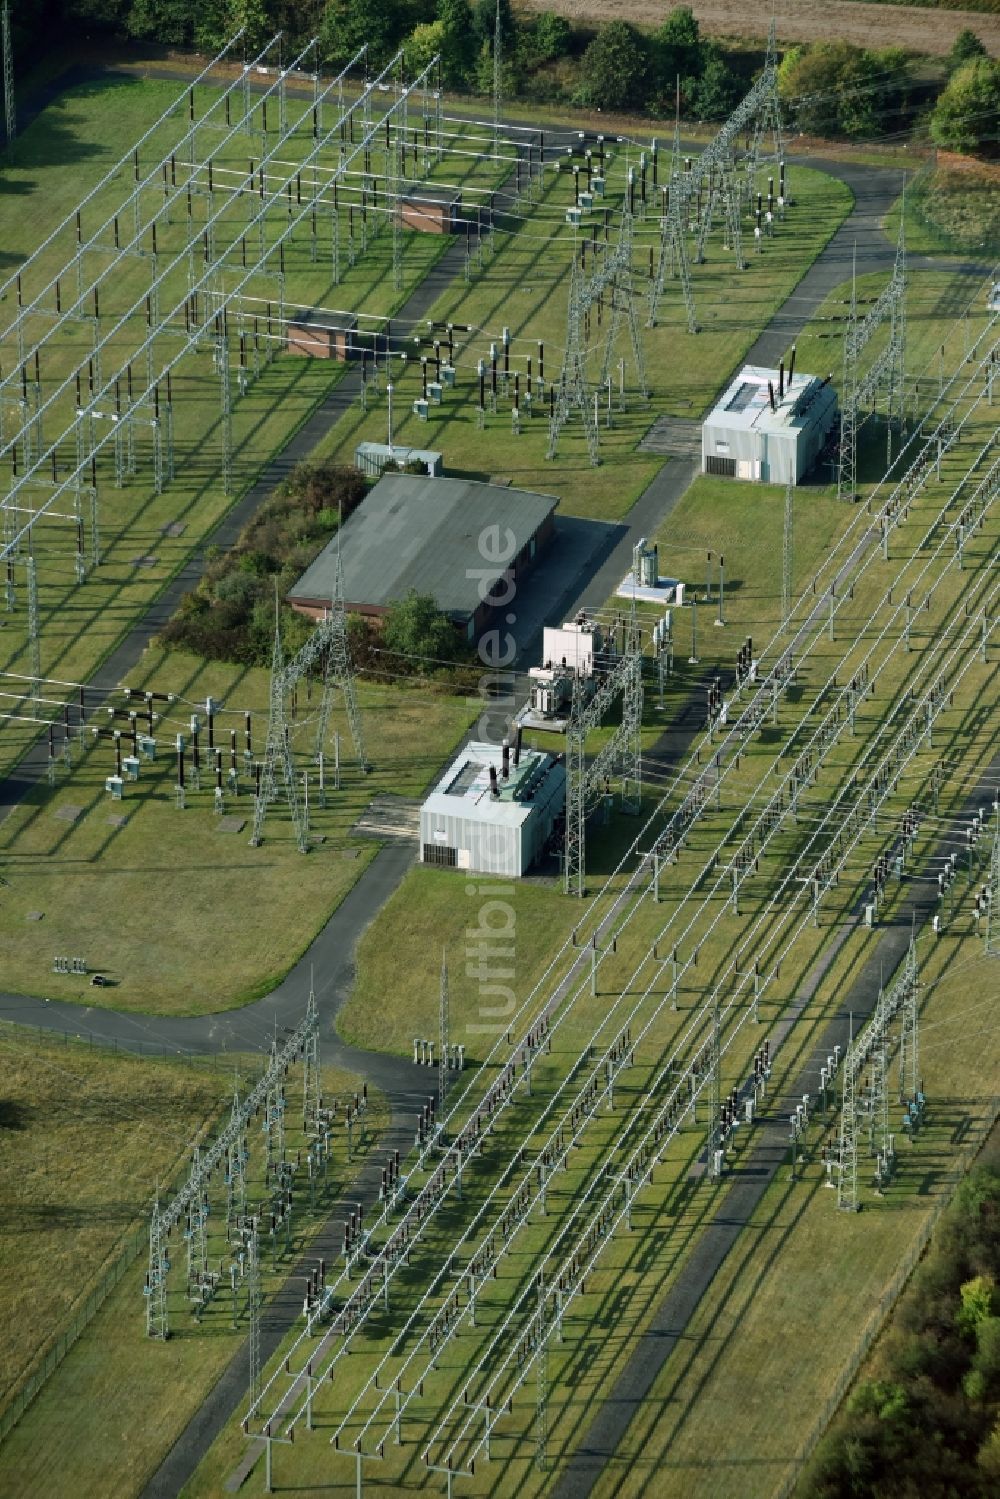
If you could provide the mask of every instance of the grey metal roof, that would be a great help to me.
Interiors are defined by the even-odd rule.
[[[559,503],[555,497],[463,479],[389,474],[383,476],[344,525],[341,535],[345,599],[348,609],[366,606],[383,607],[406,596],[411,588],[434,597],[439,609],[463,621],[472,616],[489,586],[490,555],[503,548],[508,528],[515,538],[512,558],[532,538]],[[288,593],[291,601],[321,603],[330,599],[334,583],[337,541],[333,538]],[[495,577],[502,575],[503,565],[493,564]]]
[[[717,404],[705,419],[704,426],[762,431],[770,433],[793,432],[812,424],[835,397],[835,393],[816,376],[797,372],[790,382],[786,373],[784,398],[779,400],[779,371],[746,364],[731,382]],[[769,380],[773,388],[777,409],[771,412],[768,387]],[[815,399],[805,406],[802,400],[811,390]]]

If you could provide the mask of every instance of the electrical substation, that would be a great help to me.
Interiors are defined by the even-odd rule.
[[[163,925],[202,978],[200,1005],[126,1017],[181,1053],[198,1034],[235,1079],[224,1110],[193,1137],[172,1180],[149,1185],[132,1340],[152,1368],[173,1336],[234,1339],[218,1442],[190,1492],[344,1485],[469,1493],[571,1494],[606,1398],[649,1352],[649,1318],[677,1288],[716,1315],[712,1225],[772,1224],[779,1183],[783,1236],[823,1214],[822,1263],[876,1266],[848,1313],[866,1331],[940,1157],[964,1163],[967,1142],[941,1104],[954,1093],[951,968],[988,987],[1000,952],[1000,777],[995,752],[1000,464],[993,390],[1000,345],[995,269],[962,276],[963,326],[937,281],[925,300],[900,235],[800,317],[794,289],[827,240],[810,241],[800,199],[827,204],[829,178],[786,153],[774,22],[760,74],[707,142],[664,141],[505,119],[502,9],[496,5],[491,109],[452,107],[436,59],[410,76],[400,55],[375,71],[363,50],[328,82],[316,43],[295,58],[235,39],[104,179],[100,212],[87,199],[7,281],[0,378],[5,647],[0,713],[35,749],[31,813],[4,823],[1,921],[44,936],[54,998],[131,948],[98,911],[85,948],[60,925],[59,890],[38,876],[76,864],[136,880],[137,846],[185,868],[184,895]],[[256,665],[155,646],[126,684],[63,665],[59,611],[109,585],[118,534],[159,502],[195,552],[243,489],[240,411],[285,380],[308,382],[325,424],[316,453],[356,472],[350,514],[327,514],[278,564],[232,537],[244,573],[267,576]],[[223,985],[230,937],[188,957],[199,906],[230,906],[238,874],[244,942],[279,949],[280,977],[242,1003]],[[454,627],[446,655],[385,647],[386,620],[416,595]],[[739,321],[773,266],[785,357]],[[825,1322],[821,1346],[796,1351],[796,1380],[833,1383],[842,1370]],[[673,412],[675,449],[629,466],[658,417]],[[216,510],[174,504],[196,454]],[[180,609],[221,616],[240,578]],[[330,1093],[322,1069],[334,1056],[358,1081]],[[747,1250],[755,1295],[768,1296],[772,1268]],[[15,128],[3,7],[7,140]],[[977,1094],[968,1141],[993,1124]],[[279,881],[305,914],[271,908]],[[377,798],[375,849],[357,831]]]

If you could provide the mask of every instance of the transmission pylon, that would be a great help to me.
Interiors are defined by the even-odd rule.
[[[323,647],[324,673],[316,736],[316,757],[322,752],[328,730],[334,691],[339,688],[342,695],[355,753],[362,768],[367,769],[361,719],[357,703],[354,671],[348,636],[341,547],[338,533],[338,542],[336,554],[334,590],[329,614],[317,633],[316,644]],[[309,641],[289,668],[301,675],[308,665],[302,659],[313,650],[313,642]]]
[[[260,1275],[258,1229],[255,1221],[249,1236],[247,1250],[247,1288],[249,1324],[250,1384],[249,1396],[251,1410],[256,1404],[260,1394],[261,1372],[261,1328],[260,1323],[262,1297]]]
[[[303,1131],[307,1136],[320,1134],[322,1089],[319,1050],[319,1018],[312,974],[306,1012],[306,1026],[303,1047]]]
[[[231,1242],[234,1234],[245,1217],[247,1209],[246,1174],[248,1159],[246,1137],[242,1130],[243,1113],[239,1093],[239,1083],[237,1077],[234,1081],[234,1091],[230,1125],[232,1138],[227,1149],[226,1170],[226,1232],[227,1242]]]
[[[792,598],[793,546],[793,507],[794,483],[790,478],[786,487],[784,507],[782,566],[782,628],[786,631],[791,611]]]
[[[438,1088],[438,1123],[443,1124],[447,1091],[450,1027],[448,974],[446,950],[443,950],[440,984],[439,1015],[439,1065]]]
[[[285,674],[278,605],[276,598],[276,616],[270,687],[268,732],[258,794],[255,799],[251,846],[260,846],[268,808],[277,796],[276,776],[279,770],[292,819],[298,851],[306,852],[308,847],[306,818],[299,799],[290,745],[290,727],[286,719],[284,686]]]
[[[636,299],[632,282],[634,216],[627,210],[627,202],[622,214],[619,237],[614,256],[617,268],[608,285],[611,307],[611,316],[605,341],[598,385],[603,389],[607,382],[611,366],[611,361],[623,318],[627,319],[634,367],[639,388],[643,398],[647,395],[644,355],[636,310]]]
[[[857,1157],[857,1132],[858,1126],[856,1088],[856,1073],[857,1061],[852,1026],[842,1070],[842,1100],[839,1147],[839,1168],[837,1190],[837,1209],[854,1212],[858,1210]]]
[[[583,422],[590,461],[595,467],[599,461],[599,441],[596,417],[586,379],[586,343],[584,333],[585,312],[589,306],[584,279],[574,259],[570,280],[567,322],[567,337],[563,365],[556,394],[555,407],[550,422],[547,458],[554,458],[560,432],[574,408],[580,411]]]
[[[5,142],[8,146],[16,136],[16,104],[14,88],[13,55],[11,37],[9,5],[4,2],[0,16],[0,44],[2,48],[5,130]]]
[[[685,230],[689,212],[685,180],[681,173],[680,112],[680,79],[678,75],[676,83],[675,126],[672,144],[665,211],[661,212],[659,249],[655,274],[650,288],[647,327],[655,327],[659,303],[667,273],[680,279],[689,333],[697,332],[696,312],[691,282]]]
[[[987,893],[987,902],[985,936],[985,950],[987,955],[1000,957],[1000,819],[994,833]]]
[[[636,815],[641,809],[642,772],[641,755],[641,734],[643,710],[643,690],[641,640],[634,596],[633,596],[626,638],[626,667],[624,683],[622,718],[623,739],[622,746],[622,776],[621,793],[623,810]]]
[[[586,723],[584,713],[584,684],[579,674],[574,674],[571,705],[566,738],[566,789],[564,867],[564,886],[566,893],[582,897],[584,893],[584,849],[586,810],[586,770],[585,749]]]
[[[900,1102],[906,1099],[914,1101],[921,1090],[919,1058],[919,987],[915,943],[911,940],[904,970],[904,992],[901,1005],[901,1027],[898,1066],[898,1094]]]
[[[500,0],[496,2],[493,48],[493,105],[494,127],[494,152],[499,155],[501,127],[502,97],[502,58],[503,44]]]
[[[145,1289],[146,1297],[146,1326],[147,1336],[164,1339],[168,1338],[167,1293],[167,1278],[169,1267],[167,1240],[162,1223],[158,1196],[151,1216],[148,1266]]]

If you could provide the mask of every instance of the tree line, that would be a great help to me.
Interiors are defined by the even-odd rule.
[[[861,1380],[803,1475],[796,1493],[811,1499],[840,1499],[849,1494],[895,1499],[987,1499],[1000,1493],[1000,1151],[995,1142],[963,1182],[933,1235],[929,1249],[899,1303],[878,1353],[873,1377]]]
[[[316,35],[324,68],[344,65],[366,43],[372,65],[386,62],[401,47],[411,76],[439,54],[447,89],[489,96],[493,91],[497,0],[34,0],[14,6],[15,38],[25,56],[37,54],[37,42],[76,31],[212,53],[242,26],[252,47],[282,30],[287,56],[293,56]],[[731,112],[762,62],[759,52],[706,39],[689,7],[671,9],[658,27],[643,31],[621,19],[598,27],[573,24],[554,11],[515,13],[510,0],[500,0],[501,76],[505,98],[671,119],[678,104],[685,120],[718,122]],[[905,133],[916,124],[928,123],[933,140],[949,149],[990,155],[997,151],[1000,68],[970,30],[959,36],[943,78],[918,77],[911,58],[898,48],[860,49],[838,41],[786,49],[779,71],[787,128],[804,134],[869,140]]]

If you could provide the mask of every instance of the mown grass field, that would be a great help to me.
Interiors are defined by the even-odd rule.
[[[12,1084],[10,1109],[21,1111],[4,1164],[5,1200],[18,1205],[18,1226],[11,1220],[0,1238],[0,1276],[5,1292],[4,1395],[37,1345],[58,1331],[76,1294],[82,1297],[117,1238],[143,1231],[154,1192],[180,1181],[192,1143],[210,1119],[227,1118],[233,1083],[232,1059],[224,1066],[149,1063],[45,1042],[6,1026],[0,1038]],[[141,1253],[0,1447],[0,1487],[23,1496],[74,1492],[88,1496],[138,1493],[248,1333],[245,1307],[234,1330],[224,1227],[224,1186],[218,1173],[214,1185],[210,1267],[226,1264],[222,1289],[196,1324],[184,1295],[184,1245],[180,1226],[171,1240],[171,1336],[167,1342],[146,1339],[143,1289],[147,1257]],[[348,1185],[360,1165],[358,1156],[348,1164],[341,1131],[314,1207],[300,1178],[297,1184],[290,1254],[279,1241],[276,1263],[263,1234],[261,1276],[266,1300],[280,1290],[291,1267],[319,1230],[330,1204]],[[264,1198],[262,1135],[250,1122],[248,1192],[251,1205]],[[334,1068],[324,1068],[323,1085],[326,1100],[355,1091],[360,1080]],[[386,1123],[384,1100],[371,1089],[366,1154],[375,1145]],[[297,1067],[289,1074],[289,1141],[292,1157],[302,1138],[293,1121],[301,1075]],[[257,1064],[244,1058],[243,1087]],[[294,1282],[286,1294],[299,1297],[302,1289]],[[62,1433],[59,1442],[48,1439],[54,1427]]]
[[[374,841],[355,835],[352,827],[373,796],[387,792],[405,796],[419,794],[472,719],[478,704],[415,684],[359,684],[358,696],[371,773],[365,776],[357,765],[342,700],[337,694],[326,745],[327,805],[320,806],[317,769],[312,758],[318,700],[301,695],[294,747],[311,781],[310,828],[316,839],[307,855],[298,852],[288,811],[280,801],[268,816],[263,845],[252,849],[253,783],[243,770],[244,711],[251,711],[255,752],[262,754],[267,722],[268,672],[201,663],[185,653],[150,649],[134,679],[137,686],[178,694],[158,732],[158,756],[116,802],[105,791],[105,778],[115,770],[110,741],[91,742],[69,772],[60,759],[56,787],[40,784],[0,825],[0,857],[8,884],[0,911],[6,989],[94,1003],[89,981],[51,972],[54,955],[82,956],[114,982],[100,998],[114,1007],[151,1014],[212,1013],[269,992],[303,952],[378,848]],[[213,805],[215,776],[208,763],[203,702],[211,694],[221,705],[216,736],[228,774],[231,729],[236,729],[241,792],[226,799],[225,813],[245,821],[241,832],[221,831]],[[192,711],[202,713],[202,791],[191,790],[190,733],[188,739],[186,808],[176,808],[175,733],[186,732]],[[334,791],[334,734],[341,736],[342,790]],[[74,821],[64,821],[65,808],[80,809]]]
[[[4,1080],[0,1119],[4,1144],[0,1175],[5,1212],[0,1237],[0,1294],[4,1331],[0,1361],[0,1400],[4,1405],[33,1360],[85,1298],[92,1281],[148,1211],[158,1181],[167,1183],[187,1159],[191,1142],[202,1134],[231,1090],[231,1074],[181,1062],[158,1065],[46,1040],[6,1024],[0,1030]]]

